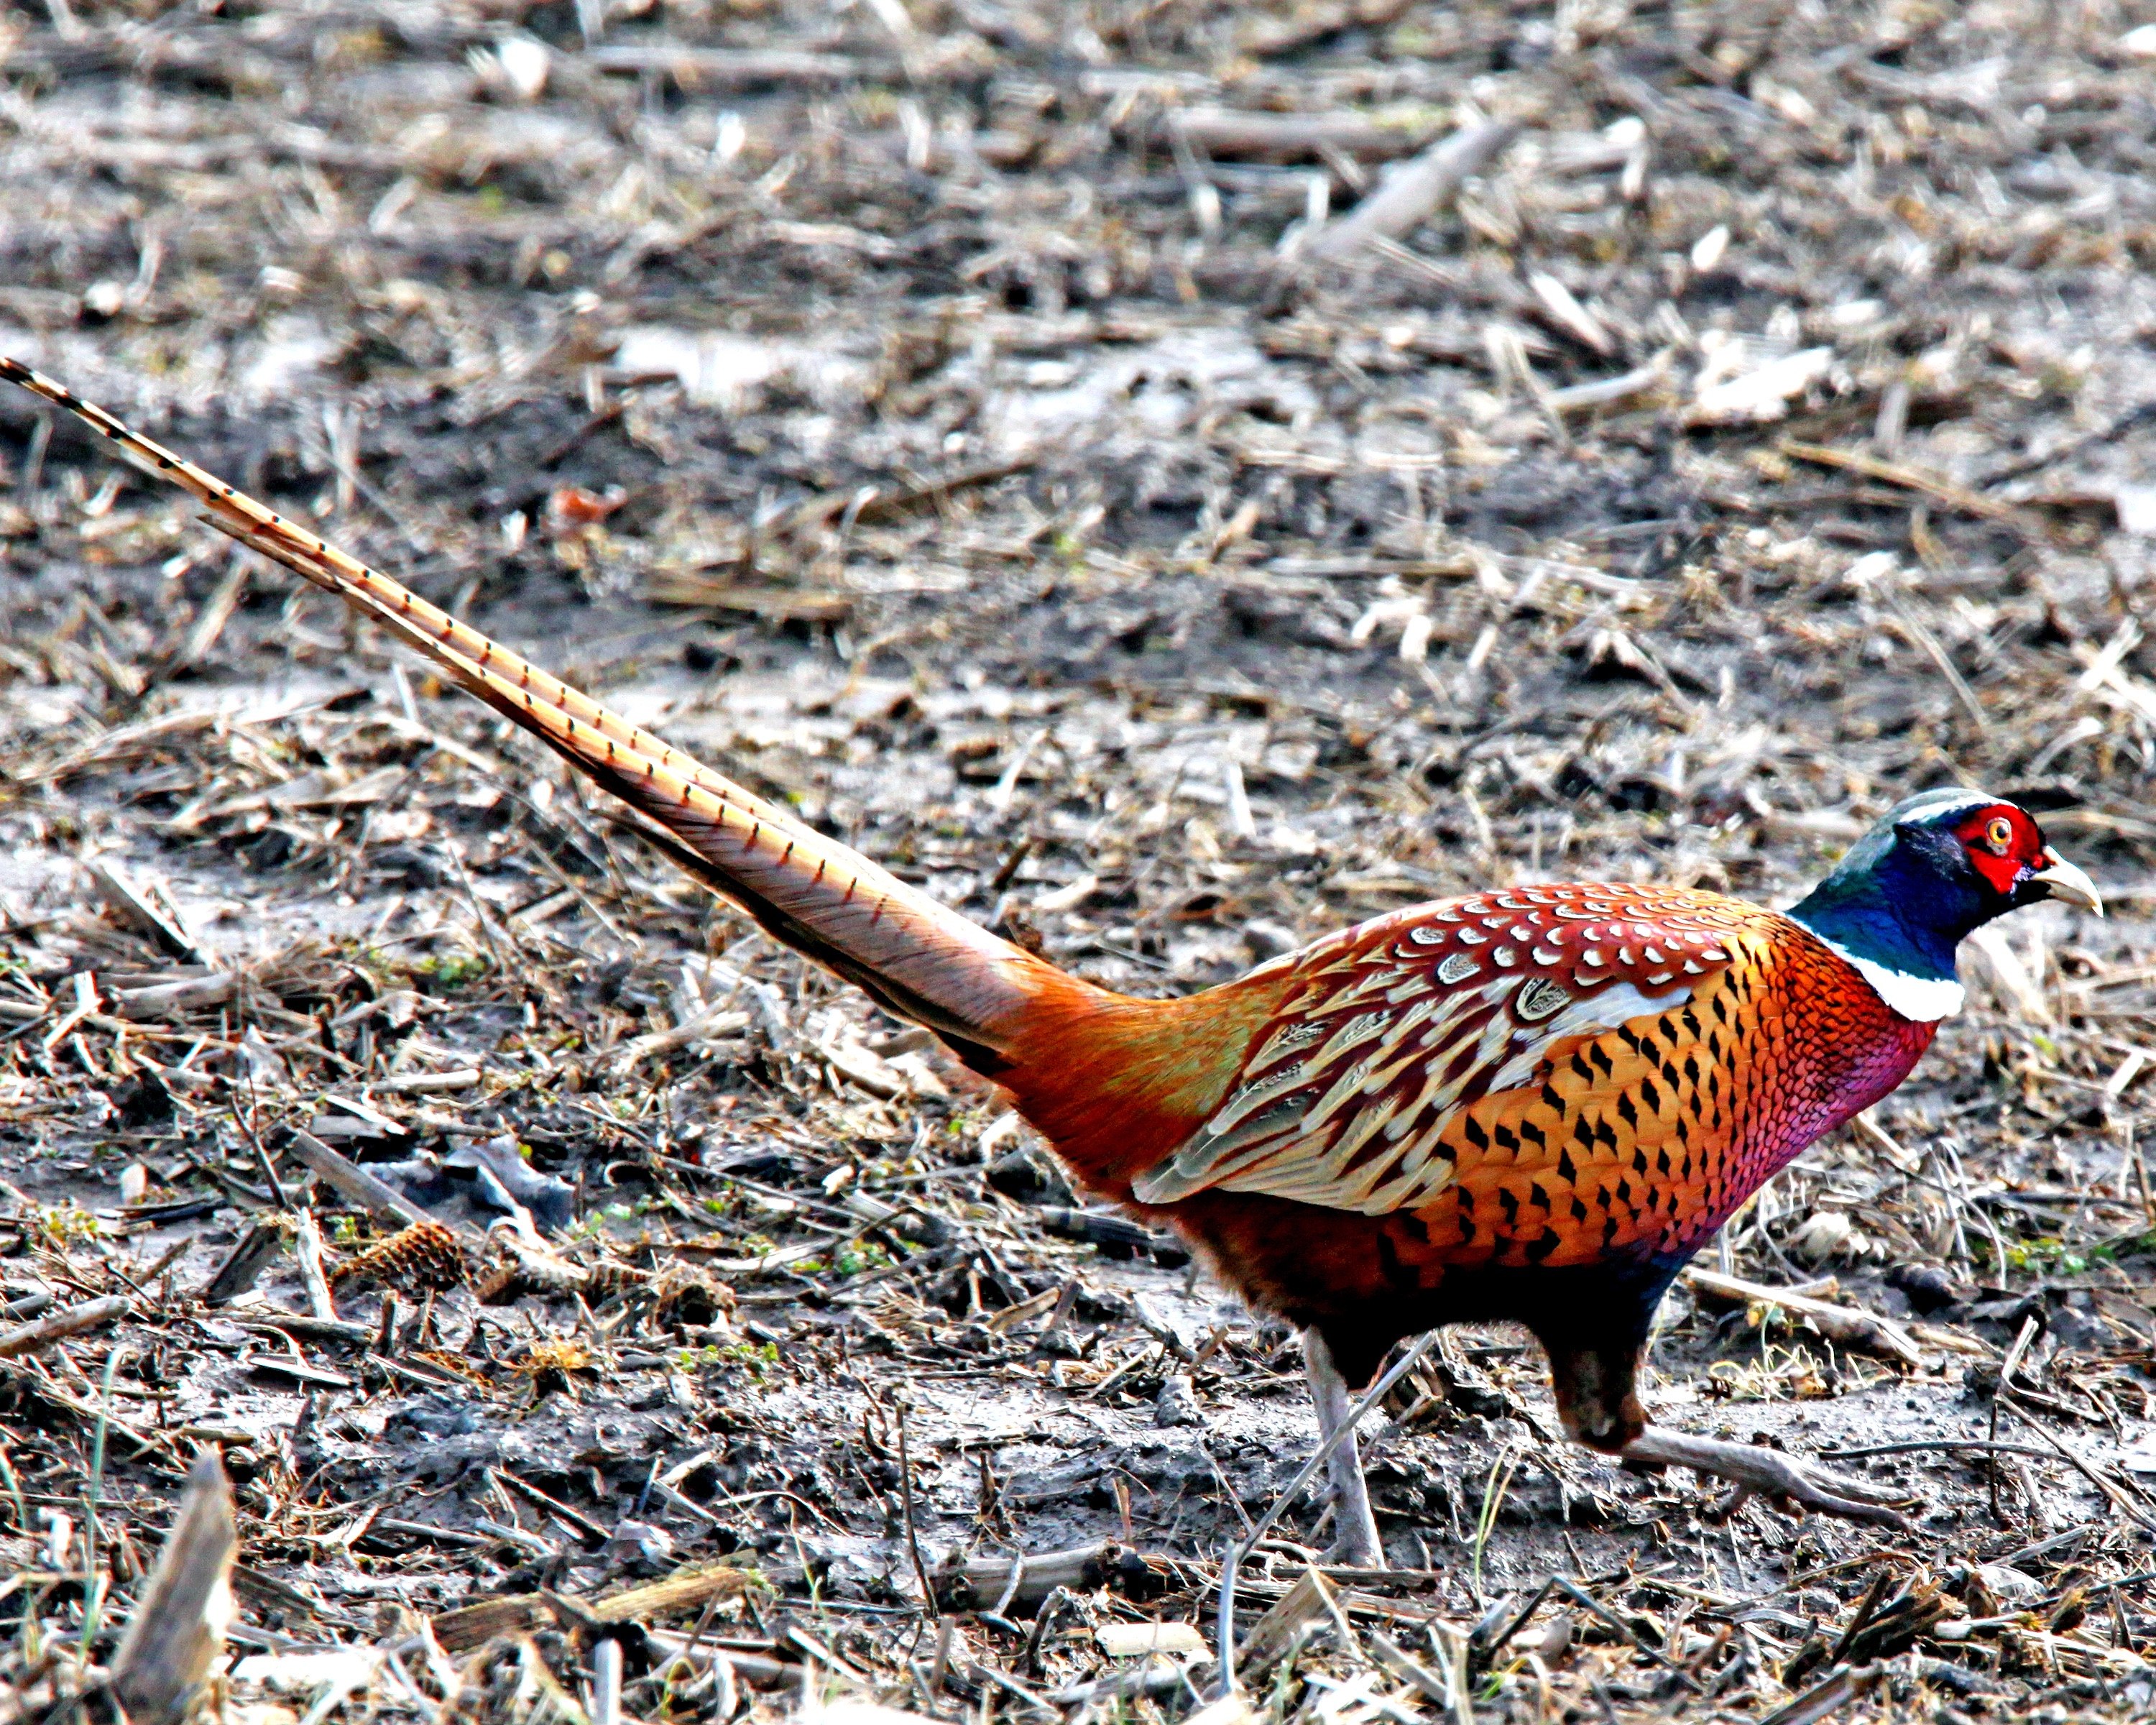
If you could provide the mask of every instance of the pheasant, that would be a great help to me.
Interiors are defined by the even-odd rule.
[[[1299,1327],[1330,1475],[1341,1561],[1379,1566],[1384,1559],[1348,1421],[1350,1387],[1367,1384],[1397,1343],[1459,1321],[1517,1320],[1544,1347],[1563,1430],[1579,1443],[1651,1465],[1674,1461],[1815,1507],[1882,1518],[1851,1486],[1753,1447],[1648,1430],[1635,1386],[1652,1313],[1677,1271],[1760,1185],[1815,1140],[1898,1086],[1962,1000],[1955,948],[1964,935],[2006,911],[2050,897],[2102,913],[2089,876],[2052,852],[2028,811],[1975,790],[1929,790],[1897,804],[1810,894],[1784,914],[1702,891],[1603,883],[1514,885],[1379,916],[1187,999],[1131,999],[1081,980],[957,913],[18,362],[0,358],[1,375],[75,413],[138,465],[191,493],[214,526],[348,602],[633,809],[674,860],[791,947],[938,1035],[963,1062],[1001,1085],[1090,1192],[1178,1230],[1250,1306]]]

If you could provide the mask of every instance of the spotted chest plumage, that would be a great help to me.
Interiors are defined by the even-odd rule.
[[[1193,1139],[1133,1183],[1141,1200],[1168,1203],[1204,1189],[1255,1193],[1397,1220],[1398,1250],[1435,1276],[1454,1265],[1588,1264],[1615,1254],[1681,1255],[1692,1249],[1803,1145],[1900,1081],[1931,1035],[1891,1012],[1851,968],[1788,918],[1709,893],[1594,885],[1528,887],[1427,906],[1361,926],[1301,954],[1271,1022],[1259,1032],[1234,1089]]]
[[[1578,1265],[1620,1254],[1681,1260],[1710,1236],[1758,1186],[1819,1137],[1897,1086],[1932,1040],[1936,1026],[1902,1019],[1801,931],[1763,927],[1730,937],[1733,959],[1680,1003],[1557,1048],[1527,1082],[1465,1106],[1442,1135],[1456,1170],[1453,1182],[1412,1214],[1433,1264]]]

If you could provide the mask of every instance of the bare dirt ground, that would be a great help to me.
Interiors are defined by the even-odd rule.
[[[2046,909],[1971,945],[1972,1001],[1905,1090],[1773,1183],[1702,1266],[1789,1297],[1680,1286],[1653,1354],[1656,1418],[1824,1458],[1898,1495],[1899,1527],[1794,1517],[1677,1474],[1635,1476],[1557,1441],[1538,1355],[1507,1331],[1456,1332],[1373,1419],[1378,1508],[1397,1573],[1296,1586],[1330,1532],[1305,1499],[1243,1570],[1244,1711],[1311,1721],[2147,1717],[2156,1680],[2156,1204],[2140,1142],[2153,1085],[2156,650],[2143,637],[2156,528],[2156,13],[2105,0],[1842,5],[969,0],[44,4],[0,9],[0,341],[973,914],[1117,987],[1186,991],[1348,921],[1448,891],[1544,877],[1677,880],[1783,903],[1897,796],[1964,781],[2021,798],[2106,888],[2108,922]],[[942,1717],[1179,1717],[1213,1690],[1209,1603],[1224,1546],[1286,1485],[1313,1432],[1294,1352],[1155,1238],[1075,1200],[998,1103],[922,1041],[712,905],[543,754],[18,393],[0,403],[0,1290],[14,1322],[117,1296],[125,1314],[55,1343],[0,1340],[0,1714],[49,1711],[113,1649],[199,1446],[218,1442],[237,1490],[239,1613],[213,1702],[244,1720],[697,1718],[880,1702]],[[305,1129],[493,1249],[414,1248],[300,1161]],[[1465,182],[1401,189],[1463,137],[1482,146]]]

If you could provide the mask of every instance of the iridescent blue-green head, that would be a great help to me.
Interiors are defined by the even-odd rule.
[[[1959,1007],[1960,988],[1955,969],[1955,948],[1970,932],[2009,911],[2051,897],[2102,914],[2101,899],[2087,873],[2050,849],[2035,819],[2023,808],[1980,792],[1950,788],[1922,792],[1897,804],[1848,851],[1838,866],[1788,914],[1858,967],[1896,1009],[1913,1018],[1941,1018]]]

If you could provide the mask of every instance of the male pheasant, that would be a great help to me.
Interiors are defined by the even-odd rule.
[[[28,368],[0,358],[0,374],[76,413],[136,463],[192,494],[213,526],[344,598],[641,814],[674,859],[783,941],[939,1034],[964,1062],[1000,1083],[1090,1191],[1178,1230],[1250,1304],[1300,1327],[1321,1427],[1330,1437],[1348,1414],[1348,1385],[1365,1384],[1399,1340],[1455,1321],[1516,1319],[1543,1342],[1568,1433],[1595,1449],[1687,1465],[1836,1509],[1861,1509],[1830,1482],[1739,1445],[1647,1432],[1634,1383],[1653,1309],[1678,1270],[1763,1181],[1815,1139],[1897,1086],[1961,1000],[1954,956],[1962,937],[2005,911],[2050,896],[2101,911],[2089,877],[2052,853],[2025,810],[1977,791],[1932,790],[1897,804],[1817,888],[1785,915],[1704,891],[1607,884],[1523,885],[1402,910],[1334,934],[1226,984],[1183,999],[1132,999],[1086,983],[989,932],[609,711]],[[1334,1450],[1331,1472],[1343,1559],[1383,1561],[1351,1435]]]

